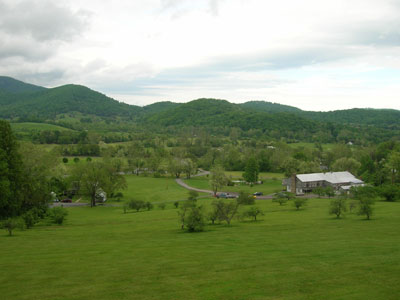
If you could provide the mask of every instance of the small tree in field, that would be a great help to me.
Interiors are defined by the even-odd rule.
[[[295,198],[293,202],[294,207],[295,205],[296,210],[300,210],[300,208],[306,205],[308,199],[304,198]]]
[[[225,202],[222,200],[218,200],[220,201],[214,201],[212,204],[217,213],[218,217],[218,220],[222,221],[226,221],[227,225],[230,225],[231,221],[234,217],[238,211],[239,206],[241,202],[235,201],[237,202]]]
[[[174,204],[175,208],[178,208],[179,206],[179,201],[175,201]]]
[[[9,236],[13,236],[12,235],[13,230],[20,226],[20,222],[16,219],[14,218],[10,218],[2,222],[2,228],[3,228],[8,232]]]
[[[324,188],[324,194],[330,198],[335,196],[335,189],[334,191],[333,187],[327,186],[329,187]]]
[[[347,204],[346,199],[341,197],[342,198],[338,198],[331,201],[330,205],[329,214],[333,214],[336,215],[336,218],[340,218],[340,217],[343,213],[347,211]]]
[[[318,187],[314,188],[312,192],[320,197],[324,195],[325,193],[325,189],[322,187]]]
[[[210,170],[211,179],[210,180],[210,184],[214,193],[214,196],[216,196],[218,190],[219,190],[224,186],[227,184],[228,180],[224,172],[223,166],[217,165]]]
[[[254,221],[257,221],[257,216],[262,215],[260,216],[264,215],[263,211],[259,208],[254,206],[252,207],[244,213],[244,216],[249,217],[254,219]]]
[[[199,196],[198,192],[194,190],[189,190],[188,195],[189,193],[188,198],[188,200],[191,201],[196,201],[198,196]]]
[[[184,219],[184,225],[190,233],[191,232],[199,232],[204,230],[205,222],[205,220],[202,206],[200,206],[194,205],[189,208],[189,210]]]
[[[160,209],[165,210],[166,206],[166,203],[159,203],[158,206]]]
[[[373,213],[373,208],[374,200],[370,198],[363,198],[359,200],[359,210],[358,214],[361,215],[365,215],[367,219],[368,220],[369,220]]]

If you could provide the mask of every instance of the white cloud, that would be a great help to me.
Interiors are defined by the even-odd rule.
[[[333,1],[307,0],[300,1],[288,0],[275,1],[257,0],[149,0],[145,1],[133,0],[87,1],[67,0],[60,4],[47,0],[0,0],[0,73],[48,86],[73,82],[85,85],[115,96],[121,100],[142,104],[162,100],[188,101],[194,98],[205,97],[223,98],[233,101],[261,99],[318,110],[353,107],[399,107],[392,93],[398,92],[400,65],[400,5],[394,0],[337,0]],[[380,80],[383,73],[386,81]]]

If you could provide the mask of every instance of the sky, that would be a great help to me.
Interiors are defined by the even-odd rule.
[[[54,87],[70,83],[83,85],[121,101],[140,106],[162,101],[185,102],[200,98],[216,98],[238,103],[254,100],[261,100],[295,106],[305,110],[323,111],[359,107],[400,109],[400,0],[147,0],[66,0],[62,1],[40,0],[0,0],[0,74],[46,87]]]

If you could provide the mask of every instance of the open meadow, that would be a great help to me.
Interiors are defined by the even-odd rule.
[[[0,294],[2,299],[34,300],[89,299],[333,299],[398,299],[400,295],[400,233],[398,226],[400,219],[400,203],[376,202],[373,220],[367,221],[362,217],[350,212],[340,220],[328,215],[329,199],[310,199],[306,208],[296,211],[291,203],[281,206],[269,200],[256,200],[256,205],[266,213],[258,222],[234,220],[231,225],[208,225],[202,233],[188,233],[181,230],[176,209],[169,203],[164,211],[156,207],[151,211],[123,213],[122,207],[68,207],[69,216],[63,226],[39,224],[32,229],[15,232],[15,236],[8,237],[5,231],[0,232]],[[160,197],[159,201],[167,202],[185,195],[169,186],[170,194],[166,197]],[[166,188],[166,179],[153,180],[154,189]],[[213,198],[197,200],[209,210]],[[134,195],[133,187],[126,194]],[[150,184],[143,178],[142,185]]]

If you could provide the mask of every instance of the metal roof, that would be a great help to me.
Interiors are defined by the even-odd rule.
[[[325,181],[326,181],[333,184],[343,183],[347,183],[362,184],[363,182],[355,177],[349,172],[347,171],[343,171],[345,172],[332,172],[322,173],[302,174],[298,174],[297,177],[300,181],[304,182]]]

